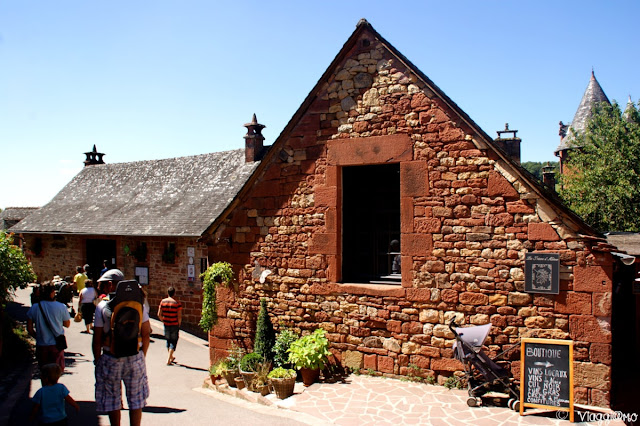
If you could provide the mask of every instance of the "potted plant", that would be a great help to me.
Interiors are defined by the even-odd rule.
[[[225,368],[221,370],[221,374],[227,382],[230,387],[236,387],[236,382],[235,378],[240,377],[239,368],[239,363],[242,358],[244,354],[243,350],[234,344],[233,343],[229,355],[223,360]]]
[[[256,371],[262,359],[260,355],[254,352],[255,353],[250,353],[243,356],[239,364],[240,374],[243,378],[247,387],[250,391],[254,391],[253,382],[257,374]]]
[[[325,335],[327,333],[322,329],[317,329],[312,333],[302,337],[292,343],[289,349],[289,361],[293,364],[295,368],[300,370],[304,385],[309,386],[314,383],[318,379],[320,371],[325,365],[330,354],[328,350],[329,342]]]
[[[216,291],[217,285],[221,283],[232,284],[233,276],[233,271],[231,265],[227,262],[216,262],[209,267],[200,277],[203,283],[202,287],[203,295],[201,318],[199,324],[203,331],[209,332],[213,326],[217,324],[217,314]]]
[[[276,395],[279,399],[284,399],[292,395],[294,390],[296,375],[295,370],[281,367],[277,367],[268,374],[268,378],[272,387]]]
[[[210,366],[209,372],[212,384],[216,385],[215,384],[216,381],[221,379],[224,371],[228,370],[228,365],[226,359],[222,359]]]
[[[256,366],[255,376],[252,384],[255,391],[260,393],[262,396],[266,396],[269,392],[269,380],[268,376],[271,370],[271,361],[263,361]]]

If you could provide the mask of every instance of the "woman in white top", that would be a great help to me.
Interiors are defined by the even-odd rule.
[[[92,324],[95,310],[95,306],[94,301],[97,297],[97,293],[93,285],[93,281],[89,279],[85,281],[85,287],[80,291],[78,299],[78,311],[82,313],[86,328],[86,330],[81,333],[90,333],[91,325]]]

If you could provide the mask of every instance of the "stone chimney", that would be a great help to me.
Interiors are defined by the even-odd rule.
[[[98,153],[96,147],[94,143],[93,149],[92,151],[84,153],[86,157],[85,162],[84,160],[85,167],[88,166],[92,165],[105,164],[103,160],[104,153]]]
[[[555,173],[554,166],[553,166],[548,162],[547,161],[547,165],[542,168],[542,175],[543,183],[550,189],[555,191],[556,180],[555,179]]]
[[[521,139],[516,136],[517,130],[509,130],[509,124],[505,122],[505,129],[501,131],[497,131],[498,137],[494,141],[507,155],[519,165],[521,160],[520,158],[521,154],[520,147],[521,143]],[[505,133],[511,133],[511,137],[505,137],[501,136]]]
[[[262,159],[264,137],[261,132],[266,126],[258,123],[254,112],[251,122],[244,125],[247,129],[247,133],[244,137],[245,141],[245,158],[246,162],[254,162]]]

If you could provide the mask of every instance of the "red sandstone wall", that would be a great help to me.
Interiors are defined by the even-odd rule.
[[[425,84],[373,39],[369,48],[355,48],[327,82],[274,158],[268,161],[264,172],[218,233],[233,239],[233,247],[213,245],[212,252],[234,264],[239,276],[239,291],[220,291],[219,323],[210,334],[211,360],[223,356],[232,341],[251,348],[260,297],[267,297],[274,325],[306,331],[319,327],[326,329],[337,361],[351,367],[370,368],[388,375],[407,375],[411,366],[419,366],[422,375],[435,375],[440,382],[462,367],[452,356],[453,337],[446,324],[453,318],[464,324],[494,324],[486,348],[493,355],[517,344],[520,337],[533,336],[575,340],[576,402],[607,406],[609,402],[611,351],[611,257],[581,239],[559,210],[542,199],[457,116]],[[402,286],[353,285],[341,283],[341,167],[347,165],[401,163]],[[561,292],[557,297],[524,293],[524,255],[534,250],[561,254]],[[273,272],[263,284],[252,277],[255,262]],[[518,377],[518,350],[509,358],[511,371]]]

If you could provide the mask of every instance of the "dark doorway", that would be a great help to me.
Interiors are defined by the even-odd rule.
[[[116,262],[116,244],[115,240],[86,240],[86,256],[87,262],[90,266],[90,270],[89,277],[95,280],[99,278],[100,272],[103,268],[103,261],[107,259],[109,263],[108,267],[111,268],[117,267]]]
[[[627,266],[618,261],[614,266],[611,327],[612,331],[612,370],[611,409],[625,413],[634,413],[640,417],[640,407],[638,403],[640,399],[640,390],[638,386],[640,379],[640,329],[640,314],[639,310],[640,302],[640,295],[634,293],[633,287],[637,276],[636,265]],[[627,424],[640,424],[636,421]]]
[[[342,238],[343,243],[342,258],[342,277],[344,282],[381,283],[400,283],[399,257],[400,247],[400,182],[399,163],[382,165],[343,167],[343,188],[342,213],[343,217]]]

